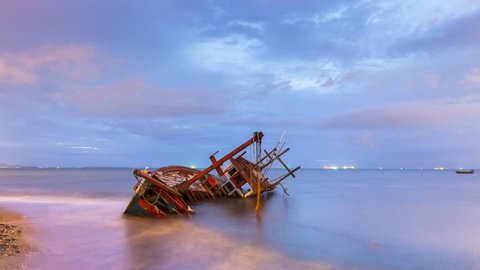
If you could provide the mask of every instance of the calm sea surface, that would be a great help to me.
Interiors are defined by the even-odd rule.
[[[33,227],[33,241],[38,251],[28,258],[27,267],[33,269],[243,269],[321,269],[326,266],[336,269],[480,269],[480,174],[456,175],[454,171],[414,170],[347,170],[331,171],[302,169],[296,178],[284,181],[290,196],[285,195],[281,189],[262,197],[263,209],[261,216],[255,213],[255,200],[228,199],[203,202],[192,206],[197,214],[191,217],[176,217],[159,220],[148,218],[124,217],[122,213],[132,194],[132,186],[135,182],[130,169],[1,169],[0,174],[0,207],[19,212],[28,217]],[[272,171],[274,176],[282,171]]]

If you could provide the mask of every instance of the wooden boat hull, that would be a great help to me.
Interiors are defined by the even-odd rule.
[[[471,170],[456,170],[456,174],[474,174],[475,171],[473,169]]]
[[[163,211],[159,209],[156,209],[150,206],[143,201],[138,194],[134,194],[131,199],[127,207],[124,212],[124,214],[131,215],[141,216],[160,217],[165,217],[167,214]]]
[[[294,173],[301,167],[291,169],[279,158],[287,152],[289,148],[282,150],[283,146],[279,149],[275,148],[269,152],[265,151],[263,158],[260,144],[264,133],[254,132],[253,136],[248,140],[221,158],[217,159],[214,154],[210,156],[211,165],[202,171],[183,166],[172,166],[162,167],[153,171],[135,169],[133,173],[138,182],[134,187],[134,193],[124,213],[131,215],[162,217],[172,214],[185,215],[190,215],[194,212],[188,204],[208,199],[227,197],[234,197],[247,198],[257,194],[257,206],[258,208],[261,193],[274,190],[283,180],[289,176],[295,177]],[[266,173],[277,160],[288,172],[270,182]],[[242,151],[252,145],[252,161],[247,160],[242,156],[248,151]]]
[[[188,215],[194,213],[184,199],[183,195],[173,188],[175,184],[181,183],[190,177],[196,171],[187,167],[177,166],[170,166],[157,169],[151,173],[146,171],[134,170],[134,175],[142,178],[134,187],[134,193],[124,213],[130,215],[158,217],[163,217],[170,214],[177,214]]]

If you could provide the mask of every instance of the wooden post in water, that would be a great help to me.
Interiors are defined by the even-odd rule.
[[[255,155],[256,159],[255,164],[258,166],[255,166],[255,170],[257,170],[256,176],[257,180],[257,200],[256,211],[259,212],[261,211],[261,183],[262,179],[261,174],[261,170],[259,166],[259,165],[261,158],[261,143],[257,143],[260,141],[258,139],[256,144],[254,144],[255,148]]]

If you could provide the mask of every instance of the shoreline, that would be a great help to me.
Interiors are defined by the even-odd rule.
[[[26,240],[26,235],[28,228],[25,218],[21,215],[3,208],[0,208],[0,270],[7,269],[21,269],[26,259],[27,254],[33,250],[30,243]]]

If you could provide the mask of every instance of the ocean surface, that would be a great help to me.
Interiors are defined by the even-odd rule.
[[[0,207],[21,213],[29,219],[33,227],[32,240],[38,251],[29,256],[26,265],[29,269],[291,269],[470,269],[480,269],[480,174],[458,175],[452,170],[329,170],[301,169],[295,179],[289,178],[284,182],[288,189],[289,197],[280,189],[262,196],[262,214],[255,213],[255,200],[230,199],[206,201],[191,206],[197,213],[190,217],[176,217],[161,219],[128,217],[121,215],[133,192],[132,187],[135,182],[130,169],[0,169]],[[273,175],[282,173],[273,169]]]

